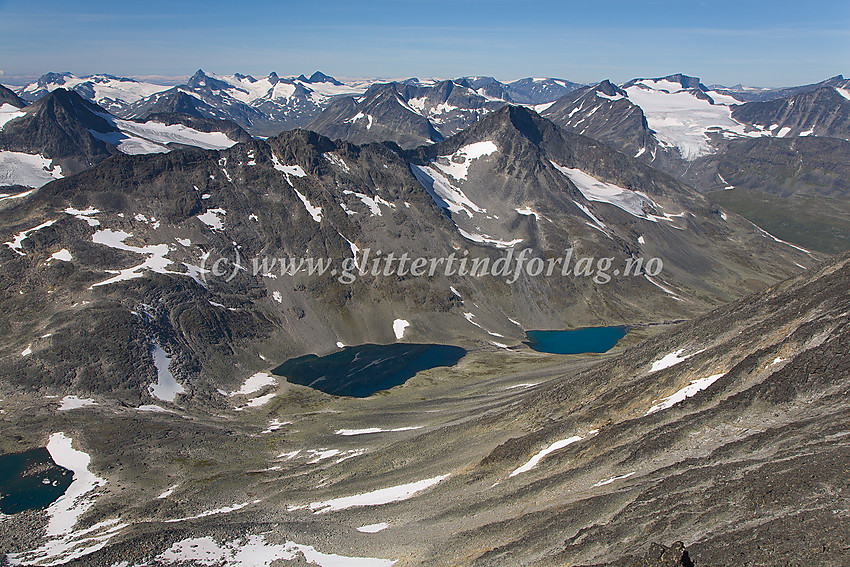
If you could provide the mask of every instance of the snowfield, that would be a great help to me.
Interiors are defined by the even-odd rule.
[[[510,473],[510,477],[527,472],[534,468],[544,457],[553,452],[585,439],[586,437],[595,436],[598,430],[591,430],[585,437],[577,436],[572,436],[565,439],[554,442],[534,455],[530,460]]]
[[[304,545],[289,541],[282,544],[274,544],[266,541],[266,535],[250,535],[246,537],[220,543],[211,537],[188,538],[175,543],[167,550],[155,558],[159,564],[166,564],[192,562],[199,565],[217,565],[227,567],[268,567],[280,561],[297,561],[301,556],[310,564],[322,567],[390,567],[396,562],[391,560],[362,557],[350,557],[319,552],[312,546]]]
[[[653,373],[676,365],[691,357],[703,352],[706,349],[702,349],[687,355],[682,356],[682,353],[687,349],[683,348],[666,355],[660,359],[653,362],[651,367],[648,373]]]
[[[717,380],[725,375],[725,373],[720,373],[692,381],[689,385],[661,400],[658,404],[654,405],[647,411],[646,415],[670,408],[679,403],[705,389],[712,385]]]
[[[27,115],[22,110],[8,103],[0,104],[0,130],[2,130],[6,123],[12,120]]]
[[[8,151],[0,151],[0,186],[23,185],[21,186],[38,188],[53,180],[63,178],[62,168],[58,164],[54,164],[52,160],[39,155]]]
[[[403,337],[407,328],[411,324],[406,320],[400,319],[396,319],[393,323],[393,329],[395,336],[397,340],[401,340]]]
[[[470,166],[476,160],[482,157],[489,155],[498,151],[496,144],[491,141],[484,141],[466,145],[457,150],[454,154],[446,156],[440,156],[437,161],[433,162],[435,166],[445,173],[458,180],[466,180]]]
[[[640,107],[646,117],[649,128],[655,131],[657,138],[662,145],[677,148],[682,158],[691,161],[697,158],[714,153],[715,149],[711,144],[707,133],[712,130],[724,130],[736,136],[761,136],[770,134],[761,131],[747,132],[745,126],[732,118],[730,104],[739,104],[736,99],[715,93],[715,104],[696,96],[677,83],[663,80],[659,81],[645,80],[626,89],[630,101]]]
[[[169,368],[171,359],[164,350],[158,345],[154,345],[154,349],[152,354],[157,372],[158,378],[157,382],[149,387],[150,394],[154,397],[163,401],[173,402],[178,394],[185,393],[185,389],[177,382]]]
[[[309,504],[309,508],[317,514],[343,510],[356,507],[377,506],[409,499],[418,493],[438,484],[451,475],[447,474],[415,482],[377,490],[352,496],[332,499],[327,501],[320,501]]]

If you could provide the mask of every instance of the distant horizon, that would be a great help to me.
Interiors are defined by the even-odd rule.
[[[238,73],[260,79],[267,77],[273,72],[283,78],[303,76],[309,77],[315,72],[321,72],[342,82],[351,81],[394,81],[398,82],[414,78],[421,80],[435,79],[440,80],[451,80],[469,77],[492,77],[504,84],[524,79],[539,78],[563,80],[586,85],[594,85],[606,79],[618,85],[623,84],[634,79],[666,77],[680,73],[687,76],[696,77],[706,86],[721,85],[725,87],[739,86],[757,88],[780,88],[814,84],[839,76],[847,78],[847,74],[840,72],[830,74],[817,79],[799,83],[768,84],[750,84],[740,81],[727,83],[714,81],[707,81],[704,77],[680,71],[659,75],[637,75],[624,80],[615,80],[608,77],[603,77],[597,80],[588,82],[575,80],[569,77],[557,76],[531,75],[506,79],[483,74],[475,74],[459,76],[423,76],[415,74],[391,77],[379,76],[336,75],[319,69],[297,73],[285,73],[274,70],[261,73],[248,73],[243,71],[217,72],[197,67],[192,73],[183,75],[142,74],[138,75],[101,71],[90,73],[78,73],[66,70],[60,71],[47,71],[43,73],[12,76],[0,74],[0,84],[12,87],[22,87],[35,82],[48,73],[69,73],[79,78],[98,75],[106,75],[166,86],[175,86],[183,84],[200,69],[209,76],[231,76]]]
[[[0,0],[0,83],[67,69],[79,76],[105,72],[119,76],[183,76],[201,68],[216,74],[235,72],[265,77],[271,70],[288,74],[290,70],[319,69],[331,76],[377,78],[486,75],[499,78],[552,77],[588,84],[607,78],[618,84],[637,77],[658,77],[681,71],[713,84],[771,87],[814,83],[850,70],[850,3],[845,0],[810,0],[803,6],[793,0],[695,0],[597,0],[593,3],[574,0],[431,0],[426,4],[400,0],[293,2],[245,0],[237,4],[223,0],[147,1],[143,3],[117,3],[106,0],[81,0],[72,4],[55,0],[34,0],[25,5]]]

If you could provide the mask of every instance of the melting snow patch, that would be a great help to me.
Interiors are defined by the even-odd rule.
[[[646,206],[657,207],[655,203],[647,197],[638,192],[629,190],[610,183],[603,182],[578,169],[573,169],[561,166],[554,162],[550,162],[553,166],[570,179],[586,199],[613,205],[637,217],[657,222],[656,218],[643,211]]]
[[[174,413],[173,411],[163,408],[157,405],[152,405],[142,405],[136,408],[137,411],[157,413]]]
[[[707,388],[726,373],[718,373],[705,378],[692,381],[689,385],[673,394],[663,399],[657,404],[651,407],[645,415],[649,415],[658,411],[667,409],[677,404]]]
[[[495,247],[504,249],[511,248],[517,244],[524,242],[522,238],[511,240],[502,240],[485,235],[467,232],[459,227],[457,227],[458,232],[465,238],[474,242],[493,245]]]
[[[85,497],[92,491],[105,485],[106,481],[96,476],[88,469],[91,459],[89,455],[72,447],[72,439],[62,432],[51,434],[46,448],[56,464],[70,470],[74,473],[73,481],[65,493],[47,509],[49,518],[47,528],[47,536],[60,536],[71,532],[79,519],[94,503],[90,497]]]
[[[811,252],[806,249],[796,245],[792,244],[777,237],[762,229],[756,225],[753,225],[762,233],[766,236],[777,242],[788,246],[803,252],[810,256],[810,257],[814,258]]]
[[[385,522],[373,524],[362,526],[357,528],[357,531],[364,533],[376,533],[381,531],[389,527],[389,524]]]
[[[532,210],[530,207],[527,206],[522,208],[516,208],[515,211],[522,215],[530,216],[534,216],[537,221],[540,217],[538,213]]]
[[[58,411],[64,411],[82,408],[88,406],[93,406],[97,405],[94,399],[86,398],[79,398],[73,395],[69,395],[64,397],[61,401]]]
[[[671,290],[655,281],[652,277],[647,274],[644,274],[644,277],[652,284],[660,289],[666,293],[674,299],[678,301],[685,301]]]
[[[224,227],[223,218],[226,214],[225,210],[221,208],[217,208],[213,209],[209,209],[204,213],[197,216],[199,220],[214,230],[222,230]]]
[[[322,211],[321,207],[317,207],[312,205],[308,199],[301,193],[293,187],[293,190],[302,202],[314,221],[318,223],[322,221]]]
[[[31,345],[29,345],[21,352],[21,356],[28,356],[32,354],[32,350]]]
[[[304,545],[289,541],[282,544],[274,544],[266,542],[265,535],[250,535],[245,538],[233,540],[219,544],[211,537],[188,538],[175,543],[167,550],[155,558],[157,562],[170,564],[174,563],[193,562],[200,565],[222,565],[228,567],[268,567],[281,561],[298,561],[302,556],[304,561],[322,567],[390,567],[396,562],[392,560],[362,557],[351,557],[334,554],[328,554],[317,551],[313,546]]]
[[[366,129],[370,130],[373,124],[374,119],[372,115],[361,113],[363,112],[359,112],[353,117],[345,121],[347,123],[356,124],[358,120],[366,118],[367,122]]]
[[[370,210],[371,216],[382,216],[382,213],[379,204],[381,204],[390,208],[396,208],[395,204],[390,203],[379,196],[371,197],[362,193],[356,192],[349,190],[344,190],[343,193],[347,195],[356,195]],[[347,214],[357,214],[349,210],[345,205],[341,203]]]
[[[469,168],[473,161],[498,151],[496,144],[491,141],[483,141],[464,146],[457,150],[454,154],[446,156],[440,156],[437,161],[433,162],[435,166],[445,173],[458,180],[466,180]],[[449,163],[441,163],[445,161]]]
[[[63,248],[56,252],[51,255],[51,258],[57,260],[68,262],[72,261],[73,257],[69,250]]]
[[[266,434],[280,429],[284,426],[293,423],[288,421],[284,422],[277,420],[279,419],[274,419],[269,422],[267,429],[266,429],[261,433]]]
[[[658,360],[653,362],[650,370],[649,371],[650,374],[676,365],[691,357],[703,352],[705,349],[700,350],[684,356],[681,354],[687,349],[683,348],[671,353],[670,353]]]
[[[427,489],[441,482],[451,475],[447,474],[415,482],[377,490],[353,496],[338,498],[321,502],[310,503],[309,508],[317,514],[348,509],[353,507],[376,506],[406,500]]]
[[[411,164],[411,171],[419,182],[433,198],[437,205],[454,213],[464,213],[471,218],[475,212],[486,214],[486,210],[480,207],[470,200],[460,188],[453,186],[445,176],[431,167]]]
[[[22,242],[27,239],[31,233],[37,232],[42,229],[53,225],[57,220],[53,220],[51,221],[47,221],[33,228],[23,231],[15,236],[13,240],[5,243],[10,248],[20,255],[26,255],[22,250]]]
[[[389,432],[400,432],[421,429],[423,426],[414,426],[412,427],[402,427],[391,429],[384,429],[376,427],[360,429],[340,429],[335,431],[336,435],[349,436],[353,436]]]
[[[258,503],[262,500],[257,499],[252,501],[202,512],[196,515],[187,517],[164,520],[168,523],[176,523],[188,521],[215,515],[224,514],[240,510],[252,504]]]
[[[249,401],[246,405],[251,408],[260,407],[266,404],[272,400],[278,393],[273,392],[262,396],[258,397]]]
[[[535,455],[527,462],[510,473],[510,477],[526,472],[534,468],[544,457],[553,452],[577,442],[582,441],[585,437],[577,436],[574,436],[561,440],[555,442],[543,449]],[[594,435],[598,432],[595,430],[588,433],[588,436]]]
[[[22,198],[30,195],[34,193],[35,189],[31,189],[29,190],[15,194],[0,194],[0,202],[7,201],[5,200],[10,200]]]
[[[97,226],[101,224],[97,219],[91,218],[94,215],[100,213],[100,211],[93,207],[89,207],[83,210],[79,210],[72,207],[64,208],[65,213],[73,216],[76,218],[85,222],[91,226]]]
[[[178,394],[184,393],[185,389],[178,383],[169,369],[171,359],[166,352],[160,346],[155,344],[152,354],[157,372],[158,379],[156,383],[149,386],[149,391],[151,395],[163,401],[173,402]]]
[[[157,499],[163,499],[167,498],[172,495],[175,490],[179,485],[180,484],[175,484],[170,487],[158,496],[157,495]]]
[[[329,153],[323,153],[322,156],[327,160],[334,165],[338,167],[347,173],[350,173],[350,168],[341,157],[335,154],[327,152]]]
[[[403,337],[407,328],[411,324],[406,320],[400,319],[396,319],[393,323],[393,329],[395,336],[397,340],[401,340]]]
[[[245,395],[249,395],[259,391],[268,386],[272,386],[277,384],[277,379],[265,372],[258,372],[245,380],[239,390],[230,393],[229,396]]]
[[[19,185],[38,188],[53,180],[63,178],[61,166],[53,164],[52,160],[40,155],[8,151],[0,151],[0,186]]]
[[[615,477],[608,479],[600,481],[593,485],[593,487],[598,487],[613,483],[614,482],[628,478],[636,473],[631,472],[624,475]]]

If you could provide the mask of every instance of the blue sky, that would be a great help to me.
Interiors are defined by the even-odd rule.
[[[383,0],[364,2],[328,0],[262,2],[247,0],[109,2],[99,1],[0,1],[0,81],[11,82],[23,75],[38,75],[50,71],[70,71],[76,74],[103,72],[119,75],[190,75],[198,68],[221,74],[239,72],[257,75],[310,73],[317,68],[331,75],[379,77],[491,75],[503,80],[532,76],[550,76],[591,83],[607,77],[619,82],[640,76],[657,76],[680,72],[699,76],[707,83],[773,86],[813,82],[841,73],[850,76],[850,3],[846,0],[728,0],[698,1],[681,0],[625,1],[621,0],[541,1],[476,0],[434,1]]]

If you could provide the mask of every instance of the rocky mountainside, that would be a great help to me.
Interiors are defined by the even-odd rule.
[[[657,155],[659,143],[647,123],[646,117],[640,107],[630,101],[626,92],[609,81],[605,80],[595,86],[580,88],[561,98],[542,111],[543,115],[563,128],[583,134],[607,144],[625,153],[636,157]]]
[[[0,85],[0,106],[8,104],[17,108],[23,108],[28,103],[21,98],[13,91],[2,85]]]
[[[374,85],[361,97],[340,99],[332,104],[307,127],[335,139],[343,139],[356,143],[392,141],[406,148],[412,148],[425,143],[435,142],[460,131],[489,113],[504,106],[508,101],[485,94],[486,86],[475,89],[470,82],[460,81],[441,81],[431,85],[392,83]]]
[[[787,91],[790,95],[765,102],[745,102],[724,91],[706,87],[696,78],[679,74],[657,79],[636,79],[618,87],[606,81],[592,87],[577,90],[544,109],[543,114],[563,127],[599,140],[673,175],[705,193],[741,188],[736,198],[718,195],[719,201],[780,237],[827,252],[848,249],[840,236],[847,224],[847,197],[840,171],[845,160],[850,114],[850,95],[837,79],[816,85]],[[778,196],[789,196],[794,194],[822,195],[837,199],[836,203],[801,208],[817,213],[803,223],[796,221],[783,210],[799,208],[800,203],[767,202]],[[806,233],[813,230],[820,233],[808,239]],[[805,136],[819,139],[804,141]],[[753,192],[744,197],[743,191]]]
[[[120,112],[123,108],[157,92],[168,90],[168,86],[142,82],[132,79],[103,74],[79,77],[69,73],[48,73],[39,78],[36,82],[26,85],[18,90],[18,94],[26,101],[33,102],[53,91],[60,88],[74,91],[87,100],[103,107],[113,113]]]
[[[365,143],[390,140],[405,147],[415,147],[421,144],[442,140],[443,136],[428,118],[410,107],[400,92],[397,84],[373,86],[360,102],[350,97],[342,97],[332,103],[314,120],[309,124],[308,128],[334,139],[346,140],[355,143]]]
[[[504,84],[491,77],[464,77],[455,80],[426,82],[415,79],[373,85],[363,96],[341,98],[333,103],[306,127],[329,137],[357,143],[392,141],[405,148],[412,148],[422,144],[435,142],[459,132],[488,114],[510,103],[517,103],[531,106],[548,104],[577,88],[578,84],[558,79],[523,79]]]
[[[793,97],[798,94],[815,91],[825,87],[831,87],[846,90],[850,90],[850,79],[845,79],[842,74],[817,83],[792,87],[772,88],[745,87],[739,84],[733,87],[726,87],[719,85],[710,87],[718,92],[732,96],[742,101],[749,102],[763,102],[783,98]]]
[[[274,135],[281,131],[306,125],[339,95],[360,95],[366,90],[358,86],[346,85],[318,71],[308,78],[303,75],[296,77],[279,77],[274,71],[266,77],[258,79],[248,75],[214,76],[198,70],[185,84],[140,100],[122,109],[119,115],[128,118],[140,118],[157,111],[163,105],[172,107],[189,103],[184,97],[194,97],[199,103],[193,105],[199,114],[208,118],[232,120],[254,135]]]
[[[767,102],[750,102],[732,108],[732,118],[740,122],[757,126],[765,130],[777,131],[777,137],[817,136],[834,138],[850,141],[850,90],[843,92],[833,87],[824,87],[819,89]]]
[[[299,130],[265,141],[252,140],[218,152],[185,150],[149,155],[116,155],[87,171],[55,182],[5,208],[1,258],[5,267],[5,375],[21,387],[114,393],[137,405],[149,397],[140,385],[154,369],[145,344],[156,342],[169,352],[192,395],[208,396],[213,385],[226,385],[246,369],[262,370],[264,356],[333,352],[335,345],[391,341],[395,319],[408,322],[411,336],[442,343],[503,348],[524,338],[524,329],[577,327],[591,324],[652,322],[691,316],[814,262],[812,255],[771,238],[750,223],[714,207],[683,184],[597,142],[565,132],[523,107],[506,107],[445,142],[405,154],[383,145],[353,146]],[[534,275],[519,270],[516,278],[435,272],[433,277],[362,277],[346,284],[334,272],[283,274],[272,263],[269,274],[235,270],[231,281],[210,276],[210,258],[330,258],[338,270],[345,259],[366,263],[365,251],[428,258],[476,258],[493,263],[527,247],[541,268]],[[617,277],[631,257],[661,258],[664,270],[648,275]],[[540,276],[543,264],[573,248],[566,273],[552,263],[548,276]],[[103,335],[136,337],[104,348]],[[91,336],[78,334],[79,326],[90,325]],[[608,268],[599,268],[602,257],[611,257]],[[578,258],[590,259],[579,272]],[[40,378],[49,367],[49,385]]]
[[[54,178],[82,171],[117,153],[162,153],[178,147],[194,146],[209,149],[218,149],[231,146],[238,141],[247,141],[251,139],[247,133],[234,123],[171,113],[153,115],[142,121],[121,120],[111,115],[104,109],[84,99],[75,92],[59,88],[52,91],[34,103],[11,115],[0,127],[0,151],[4,157],[0,169],[0,184],[37,187]]]
[[[505,89],[516,104],[539,105],[552,102],[583,86],[578,83],[556,78],[524,78],[505,84]]]
[[[17,386],[8,370],[3,372],[2,452],[47,446],[52,455],[81,455],[83,463],[59,459],[78,473],[77,502],[0,518],[0,542],[11,564],[75,563],[84,566],[111,565],[119,560],[156,566],[191,560],[235,565],[246,556],[332,565],[594,565],[598,566],[788,564],[841,566],[847,554],[846,498],[850,412],[846,397],[850,315],[850,257],[844,256],[607,356],[557,357],[499,349],[474,354],[460,368],[429,372],[405,385],[366,399],[337,398],[258,375],[228,390],[186,394],[137,408],[116,402],[110,393],[58,400]],[[78,308],[76,327],[90,329],[89,308],[106,320],[90,334],[104,338],[112,329],[144,352],[145,334],[126,334],[135,319],[159,325],[165,311],[178,312],[185,329],[193,323],[192,304],[158,300],[149,284],[140,287],[139,315],[123,318],[101,301]],[[95,339],[79,356],[105,355],[121,343]],[[244,314],[245,304],[229,303],[203,316],[221,322],[216,313]],[[177,160],[181,152],[154,156],[126,156],[123,160]],[[44,342],[33,344],[22,357],[45,357]],[[25,251],[34,257],[49,236],[43,233]],[[183,369],[182,359],[175,355],[171,368]],[[27,292],[25,301],[37,303],[37,293]]]

